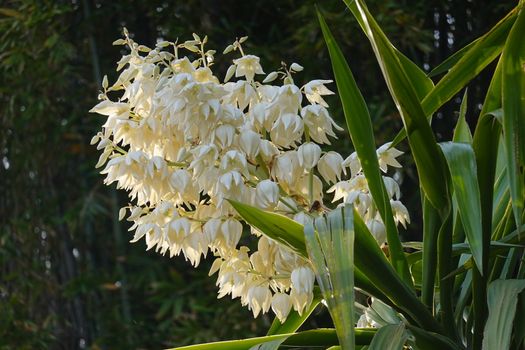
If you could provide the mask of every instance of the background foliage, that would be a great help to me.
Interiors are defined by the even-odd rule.
[[[101,73],[114,74],[115,63],[122,53],[111,44],[125,25],[138,42],[152,46],[158,38],[187,38],[193,32],[210,36],[210,47],[220,50],[238,36],[249,35],[248,50],[261,56],[266,72],[278,68],[282,59],[289,63],[297,61],[306,68],[301,78],[330,78],[331,66],[317,22],[313,0],[220,1],[202,0],[176,1],[142,0],[93,1],[7,0],[0,7],[0,349],[69,349],[80,348],[103,349],[155,348],[264,334],[271,321],[265,317],[252,321],[251,314],[236,301],[217,300],[213,278],[207,278],[206,264],[194,270],[180,258],[170,259],[145,250],[142,244],[128,245],[127,224],[116,221],[119,206],[127,202],[125,196],[102,185],[102,178],[94,168],[98,155],[87,143],[102,121],[86,111],[95,104]],[[423,67],[434,66],[463,45],[484,32],[513,5],[514,1],[486,1],[485,6],[475,6],[472,1],[375,1],[368,1],[371,10],[396,46]],[[328,0],[320,4],[339,42],[355,66],[351,67],[368,101],[377,135],[387,142],[401,127],[370,48],[342,1]],[[455,125],[457,106],[450,105],[437,114],[433,125],[438,135]],[[484,74],[469,86],[469,111],[475,110],[482,98],[478,93],[489,84]],[[418,197],[413,171],[408,167],[402,175],[406,203]],[[404,235],[408,240],[420,232],[418,213],[411,211],[414,223]],[[335,97],[330,102],[336,120],[345,125]],[[336,146],[349,151],[349,141],[343,136]]]

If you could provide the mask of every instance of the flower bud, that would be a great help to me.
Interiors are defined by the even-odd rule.
[[[300,65],[296,63],[292,63],[292,65],[290,67],[291,70],[297,72],[299,72],[303,70],[304,68]]]

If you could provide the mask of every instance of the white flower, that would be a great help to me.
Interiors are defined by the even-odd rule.
[[[390,198],[394,198],[399,199],[401,194],[399,186],[397,182],[392,178],[391,177],[383,176],[383,180],[386,189]]]
[[[260,146],[261,138],[260,134],[248,129],[241,131],[240,135],[238,140],[240,149],[247,155],[249,159],[254,159],[258,156]]]
[[[301,137],[303,132],[303,124],[302,119],[298,116],[294,114],[287,113],[280,116],[275,122],[270,132],[271,139],[273,143],[280,147],[287,148],[291,146],[294,146]]]
[[[272,298],[271,307],[274,312],[281,323],[284,323],[290,311],[292,306],[291,299],[289,295],[284,293],[275,293]]]
[[[235,76],[240,77],[245,76],[248,82],[253,81],[255,74],[264,74],[261,66],[259,62],[259,57],[251,55],[246,55],[242,57],[233,61],[236,67]]]
[[[262,311],[263,314],[267,312],[270,308],[272,300],[272,295],[270,291],[267,286],[261,285],[254,285],[248,289],[247,296],[246,298],[248,306],[252,311],[255,318]]]
[[[301,145],[297,150],[299,165],[308,171],[317,165],[321,154],[321,148],[317,144],[310,142]]]
[[[343,163],[343,167],[347,167],[350,168],[352,178],[353,177],[357,176],[357,175],[360,171],[361,173],[361,166],[360,161],[356,152],[353,152],[352,154],[345,159]]]
[[[390,148],[391,142],[390,142],[383,145],[377,149],[377,154],[380,168],[384,172],[386,172],[389,165],[400,169],[401,165],[395,158],[403,154],[404,153],[394,148]]]
[[[332,80],[313,80],[308,83],[303,87],[305,95],[310,103],[315,104],[319,104],[324,107],[328,107],[327,103],[326,103],[322,97],[322,95],[330,95],[335,93],[326,88],[324,84],[332,83]]]
[[[309,267],[305,266],[301,266],[293,270],[291,274],[291,278],[292,288],[298,293],[313,293],[313,286],[315,279],[315,275]]]
[[[379,220],[373,219],[366,221],[366,224],[368,228],[380,246],[382,244],[386,241],[386,230],[385,225]]]
[[[317,143],[331,144],[327,137],[328,136],[336,138],[333,128],[340,130],[344,130],[338,126],[329,115],[325,107],[318,105],[309,105],[301,109],[301,114],[303,121],[309,132],[310,137]]]
[[[323,85],[331,81],[313,80],[300,89],[286,78],[281,86],[268,84],[280,75],[271,72],[262,83],[254,83],[255,74],[264,74],[257,56],[247,55],[235,60],[228,70],[225,81],[236,75],[238,81],[220,83],[213,71],[213,50],[204,51],[190,42],[178,49],[177,59],[168,49],[177,44],[164,42],[151,50],[126,37],[130,52],[119,61],[117,71],[121,73],[111,88],[105,78],[100,101],[91,111],[106,116],[102,128],[91,141],[101,153],[97,166],[103,167],[104,184],[116,183],[117,188],[128,191],[130,203],[119,214],[120,220],[130,211],[127,220],[131,223],[132,243],[144,238],[146,248],[171,257],[182,254],[193,266],[197,266],[210,249],[215,258],[209,274],[217,273],[218,298],[228,295],[238,299],[256,315],[272,310],[283,323],[292,308],[301,313],[312,303],[315,277],[306,260],[281,244],[265,237],[262,231],[249,227],[258,246],[254,251],[240,244],[243,231],[243,221],[228,200],[235,200],[267,210],[274,210],[304,225],[313,219],[307,214],[314,200],[324,205],[323,183],[316,173],[333,185],[328,192],[335,192],[333,202],[352,203],[380,244],[384,239],[384,226],[377,213],[356,153],[345,159],[335,151],[322,155],[320,144],[330,144],[329,137],[336,137],[334,129],[341,130],[330,116],[322,96],[333,93]],[[399,186],[392,178],[384,177],[385,186],[391,198],[396,222],[405,225],[409,220],[408,212],[399,200]],[[386,144],[377,150],[379,162],[385,172],[389,166],[400,166],[396,159],[401,153]],[[106,95],[106,91],[123,92],[113,101]],[[351,168],[351,179],[340,181],[347,167]],[[183,50],[189,50],[199,58],[191,59],[183,55]],[[292,63],[289,73],[301,71],[301,66]],[[304,141],[306,133],[312,141]]]
[[[331,183],[335,183],[341,179],[341,172],[344,172],[346,175],[346,171],[343,167],[343,160],[342,156],[338,153],[333,151],[329,151],[322,156],[319,160],[317,167],[319,172],[326,182]]]
[[[304,170],[300,167],[297,152],[295,151],[289,151],[279,155],[275,160],[272,170],[272,175],[280,182],[289,186],[290,186],[297,180]]]
[[[410,217],[407,209],[400,201],[394,200],[390,201],[394,215],[394,220],[395,218],[396,223],[401,223],[405,229],[407,223],[410,223]]]
[[[306,266],[302,266],[293,270],[291,276],[291,285],[292,289],[290,295],[294,309],[301,315],[304,309],[310,305],[313,299],[313,285],[315,280],[315,276],[312,270]]]
[[[279,189],[278,185],[274,182],[270,180],[263,180],[257,184],[256,189],[256,193],[255,200],[258,205],[263,209],[270,210],[274,208],[278,204],[279,200]]]

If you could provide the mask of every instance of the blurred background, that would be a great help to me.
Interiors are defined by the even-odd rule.
[[[95,104],[103,75],[114,81],[116,62],[124,52],[111,44],[126,26],[136,42],[152,46],[159,39],[189,39],[193,32],[209,36],[209,47],[220,52],[237,37],[248,35],[247,51],[260,56],[266,73],[278,69],[281,61],[299,63],[306,68],[295,80],[300,85],[312,79],[331,79],[330,64],[315,15],[315,3],[319,6],[346,54],[373,116],[378,146],[392,139],[401,125],[368,42],[341,0],[152,0],[56,0],[2,0],[0,8],[0,349],[156,349],[207,341],[263,335],[272,320],[265,316],[254,320],[248,310],[241,307],[238,300],[216,299],[215,279],[207,277],[210,259],[194,270],[182,257],[171,259],[146,251],[144,243],[129,244],[128,223],[117,221],[118,209],[127,203],[126,195],[102,184],[103,178],[94,167],[99,153],[88,142],[104,122],[102,117],[86,112]],[[395,45],[427,71],[464,45],[485,32],[514,5],[515,1],[367,0],[369,8]],[[413,222],[403,234],[405,240],[417,239],[421,228],[417,208],[411,208],[411,200],[418,197],[417,181],[407,154],[401,171],[403,200],[409,208]],[[438,139],[449,139],[455,122],[460,99],[456,98],[438,113],[433,123]],[[477,106],[483,99],[479,92],[489,83],[482,74],[469,88],[468,122],[473,122],[477,116]],[[345,133],[341,133],[334,146],[345,156],[353,150]],[[341,126],[345,122],[336,96],[328,100],[334,117]],[[218,55],[216,71],[222,78],[232,56],[224,58]]]

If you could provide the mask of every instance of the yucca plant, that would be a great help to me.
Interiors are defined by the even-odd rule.
[[[399,238],[386,189],[381,177],[370,115],[345,58],[320,13],[319,21],[328,49],[350,136],[362,166],[372,197],[386,228],[388,251],[380,248],[362,219],[349,208],[339,209],[318,217],[305,227],[288,218],[237,202],[230,202],[245,221],[269,237],[286,244],[312,262],[320,290],[311,307],[300,316],[293,312],[282,325],[276,318],[267,336],[251,339],[196,345],[179,349],[271,349],[296,347],[392,349],[524,349],[525,326],[525,263],[523,259],[525,179],[525,13],[523,0],[488,32],[450,57],[428,74],[423,71],[393,46],[361,0],[344,0],[370,42],[404,126],[391,146],[407,141],[419,175],[423,221],[422,242],[404,244]],[[494,60],[497,64],[473,133],[465,121],[467,95],[465,91],[452,141],[437,143],[430,124],[433,115]],[[329,309],[335,328],[297,331],[321,300]],[[365,313],[376,327],[356,328],[354,291],[370,297]],[[439,80],[429,78],[445,73]],[[412,248],[409,254],[405,246]]]

